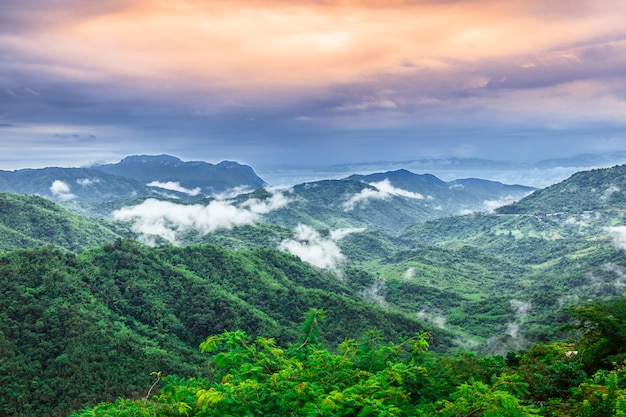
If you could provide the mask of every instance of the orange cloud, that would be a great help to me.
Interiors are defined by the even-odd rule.
[[[473,61],[498,57],[535,55],[564,44],[578,42],[590,37],[604,36],[622,27],[623,6],[607,10],[592,10],[595,14],[583,16],[543,16],[535,5],[543,2],[455,2],[373,1],[290,2],[274,1],[185,2],[139,3],[133,8],[88,16],[64,27],[56,26],[52,32],[38,32],[32,39],[31,49],[71,66],[86,67],[106,74],[182,81],[191,79],[195,82],[294,83],[338,82],[375,73],[402,70],[402,62],[418,66],[446,65],[450,61]],[[565,7],[570,2],[559,2]]]

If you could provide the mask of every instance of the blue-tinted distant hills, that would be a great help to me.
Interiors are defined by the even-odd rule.
[[[94,201],[108,201],[117,199],[158,196],[158,192],[154,189],[134,180],[86,168],[68,168],[51,167],[39,169],[24,169],[13,171],[0,171],[0,191],[29,195],[36,195],[60,202],[73,200]]]
[[[626,163],[626,152],[609,152],[611,153],[587,154],[581,154],[568,157],[544,159],[533,162],[518,162],[488,159],[484,158],[460,158],[456,157],[442,158],[428,158],[410,159],[398,161],[375,161],[341,164],[337,164],[323,168],[321,171],[342,173],[347,172],[380,171],[395,170],[403,168],[415,171],[433,171],[446,170],[459,171],[463,170],[472,171],[477,171],[543,168],[544,169],[561,167],[566,169],[571,167],[578,168],[605,167]]]
[[[58,202],[77,201],[93,201],[100,202],[134,198],[160,197],[179,198],[194,198],[222,192],[234,188],[240,188],[250,191],[264,186],[265,182],[248,166],[229,161],[223,161],[216,165],[199,161],[185,162],[175,157],[167,155],[145,156],[130,156],[115,164],[97,165],[85,168],[67,168],[53,167],[38,169],[24,169],[12,171],[0,171],[0,192],[9,192],[30,195],[38,195]]]
[[[417,174],[404,169],[400,170],[364,175],[353,175],[340,180],[323,180],[295,185],[289,194],[292,200],[290,204],[267,215],[268,221],[286,227],[293,227],[299,223],[312,224],[321,228],[354,227],[365,227],[371,230],[396,231],[417,222],[448,216],[468,213],[489,211],[508,202],[519,200],[535,190],[531,187],[515,185],[507,185],[488,180],[470,179],[445,182],[431,174]]]
[[[571,167],[607,167],[622,164],[626,162],[626,152],[611,152],[613,153],[593,154],[582,154],[570,157],[547,159],[538,162],[532,165],[537,168]]]
[[[146,154],[127,157],[115,164],[93,165],[91,169],[136,180],[142,183],[158,182],[163,183],[171,182],[179,183],[181,187],[190,190],[200,189],[200,193],[207,195],[221,192],[238,187],[244,187],[254,190],[262,187],[266,184],[254,171],[250,166],[244,165],[231,161],[223,161],[217,164],[213,164],[202,161],[192,161],[184,162],[176,157],[168,155],[151,156]]]
[[[351,175],[346,179],[359,181],[371,184],[387,180],[393,187],[422,195],[428,201],[436,204],[448,214],[457,214],[464,209],[474,211],[484,211],[484,203],[488,201],[517,200],[533,192],[536,188],[520,185],[509,185],[494,181],[475,178],[461,179],[446,182],[431,174],[417,174],[404,169],[393,171],[363,175]]]

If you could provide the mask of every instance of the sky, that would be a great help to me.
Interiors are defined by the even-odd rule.
[[[184,160],[233,160],[251,165],[258,172],[284,166],[308,168],[367,161],[395,161],[432,157],[483,158],[510,161],[530,161],[589,153],[626,151],[626,2],[622,0],[289,0],[107,0],[0,0],[0,170],[54,166],[83,166],[99,162],[116,162],[128,155],[168,153]]]

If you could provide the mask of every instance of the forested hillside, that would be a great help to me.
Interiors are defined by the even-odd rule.
[[[624,209],[626,202],[626,165],[615,166],[615,167],[578,172],[565,181],[559,183],[538,191],[531,196],[517,203],[498,209],[498,213],[506,214],[537,213],[581,213],[587,211],[593,211],[611,209]]]
[[[91,219],[64,208],[42,197],[20,195],[0,192],[0,252],[24,248],[37,247],[43,245],[51,245],[73,251],[78,251],[97,246],[123,236],[128,237],[133,236],[129,229],[118,223],[103,220]]]
[[[438,217],[433,201],[397,185],[338,180],[302,184],[286,191],[260,190],[228,198],[176,199],[132,199],[67,206],[83,212],[108,212],[108,220],[88,218],[39,197],[0,193],[0,224],[3,229],[0,268],[0,415],[63,415],[97,401],[144,397],[157,378],[154,401],[119,400],[116,404],[84,410],[80,415],[186,415],[267,414],[269,406],[296,415],[384,415],[611,415],[621,407],[623,382],[623,295],[626,273],[624,245],[623,167],[579,173],[560,184],[541,190],[498,212]],[[307,312],[323,310],[326,321],[318,339],[307,342],[299,326]],[[197,348],[206,338],[203,350],[222,349],[209,369]],[[251,400],[245,392],[285,398],[285,403]],[[329,365],[349,381],[331,379]],[[287,387],[303,396],[288,401]],[[563,326],[577,326],[582,332],[566,333]],[[236,363],[242,374],[222,367]],[[497,184],[479,182],[478,187],[499,188]],[[121,238],[138,238],[152,246]],[[467,180],[459,186],[478,186]],[[399,172],[406,181],[414,176]]]
[[[350,337],[357,337],[369,329],[382,329],[385,336],[395,340],[425,330],[432,330],[434,343],[441,350],[452,342],[445,331],[436,331],[412,316],[386,310],[363,301],[358,294],[361,283],[344,284],[331,275],[315,271],[290,255],[272,250],[232,252],[216,246],[164,247],[153,249],[129,241],[119,240],[79,255],[48,248],[13,251],[0,256],[0,415],[21,416],[62,415],[82,405],[126,395],[137,395],[150,385],[152,370],[183,376],[207,375],[196,347],[208,336],[226,331],[244,330],[251,335],[268,335],[283,343],[292,343],[298,340],[298,326],[308,309],[323,305],[330,320],[322,339],[334,345]]]
[[[60,203],[108,202],[121,199],[156,197],[191,198],[222,193],[234,188],[238,189],[255,190],[265,185],[264,181],[258,177],[251,167],[227,160],[215,165],[200,161],[184,162],[175,157],[167,155],[143,156],[130,156],[115,164],[95,165],[85,168],[71,168],[53,167],[7,171],[0,170],[0,192],[8,192],[29,195],[40,195]]]
[[[162,373],[153,373],[154,382],[143,399],[121,399],[76,412],[73,417],[102,416],[213,416],[238,415],[345,416],[438,416],[525,417],[529,416],[598,417],[620,416],[626,412],[626,373],[622,364],[626,355],[621,347],[626,340],[626,301],[620,299],[607,303],[591,303],[569,312],[580,321],[575,327],[582,336],[574,343],[537,344],[523,353],[478,358],[468,354],[454,356],[435,354],[429,351],[429,333],[420,333],[396,343],[388,342],[372,331],[357,339],[348,339],[331,351],[318,342],[327,318],[323,310],[311,309],[306,313],[297,344],[282,346],[270,337],[251,337],[242,331],[226,332],[208,337],[199,347],[208,356],[209,376],[192,378],[166,377],[162,380]]]

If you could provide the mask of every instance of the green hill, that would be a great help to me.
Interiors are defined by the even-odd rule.
[[[626,204],[626,164],[614,167],[577,172],[569,178],[559,183],[538,191],[514,204],[499,208],[497,212],[503,214],[541,213],[545,214],[554,213],[582,213],[586,211],[609,210],[614,209],[623,210]]]
[[[39,169],[24,169],[13,171],[0,171],[0,192],[6,192],[42,196],[57,202],[62,203],[85,201],[89,202],[100,201],[107,201],[141,196],[146,197],[150,196],[155,197],[162,195],[153,188],[135,180],[105,173],[100,171],[84,168],[68,168],[51,167]],[[174,192],[170,193],[180,195]]]
[[[427,325],[414,316],[394,312],[364,301],[359,292],[361,285],[357,282],[348,285],[331,275],[315,271],[289,254],[265,249],[250,251],[230,251],[214,245],[150,248],[128,241],[118,241],[78,254],[47,248],[12,251],[0,256],[0,415],[32,416],[62,415],[79,406],[126,395],[144,395],[152,382],[151,371],[175,372],[182,376],[195,376],[202,371],[197,345],[209,335],[228,330],[243,330],[252,335],[268,335],[283,343],[296,343],[303,315],[309,308],[325,308],[329,320],[322,339],[336,345],[346,338],[361,336],[367,329],[380,328],[386,337],[396,340],[423,330],[432,330],[436,348],[443,349],[451,345],[451,337],[444,332]]]
[[[60,247],[72,251],[79,251],[112,241],[122,236],[130,236],[130,232],[124,227],[116,223],[92,219],[80,215],[43,198],[35,196],[28,196],[6,193],[0,193],[0,247],[0,251],[7,251],[17,249],[49,245]]]
[[[175,372],[183,377],[204,376],[196,346],[209,335],[234,330],[271,337],[284,346],[296,341],[303,315],[311,308],[324,308],[329,319],[321,338],[331,347],[376,327],[389,339],[399,340],[422,330],[431,331],[435,350],[470,350],[485,353],[503,353],[527,349],[532,343],[553,341],[558,327],[569,322],[567,307],[623,295],[626,272],[625,256],[611,233],[624,224],[624,166],[576,174],[566,181],[535,193],[495,213],[438,218],[427,200],[395,190],[385,192],[364,182],[351,180],[322,181],[295,186],[276,209],[269,209],[274,194],[262,189],[227,200],[203,199],[185,200],[180,207],[199,209],[214,202],[220,214],[259,214],[233,228],[182,228],[178,236],[180,247],[168,245],[152,248],[117,238],[130,235],[130,224],[88,219],[42,198],[0,193],[0,227],[2,231],[0,269],[0,415],[62,415],[79,406],[124,395],[143,397],[152,382],[150,371]],[[343,256],[335,271],[311,267],[293,255],[275,250],[296,239],[294,228],[302,223],[309,227],[297,243],[310,252],[330,250]],[[118,209],[146,201],[142,199],[93,204],[93,210]],[[456,185],[491,189],[499,185],[467,181]],[[340,239],[332,235],[344,227],[351,231]],[[202,210],[184,212],[210,217]],[[179,206],[167,205],[168,215]],[[168,217],[173,227],[177,216]]]

